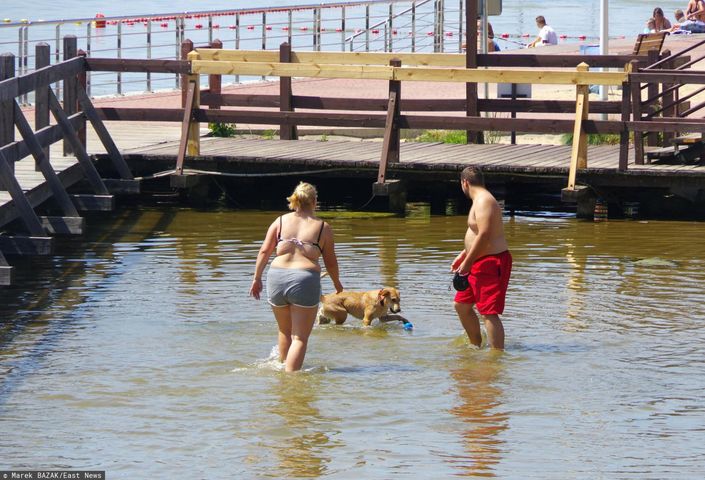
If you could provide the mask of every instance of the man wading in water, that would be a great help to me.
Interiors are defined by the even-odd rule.
[[[499,315],[503,313],[506,293],[511,272],[512,260],[504,234],[502,211],[494,196],[485,188],[484,179],[481,171],[474,167],[467,167],[461,173],[461,187],[464,193],[473,203],[468,216],[468,228],[464,238],[465,249],[456,257],[451,266],[452,271],[467,277],[469,285],[463,290],[457,292],[454,301],[455,309],[471,343],[479,347],[482,342],[479,320],[473,308],[474,303],[484,322],[490,348],[504,350],[504,330]]]

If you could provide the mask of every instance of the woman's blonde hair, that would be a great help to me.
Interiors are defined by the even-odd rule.
[[[287,197],[288,205],[289,209],[293,211],[300,208],[313,207],[317,199],[317,189],[312,185],[305,182],[300,182],[293,192],[291,196]]]

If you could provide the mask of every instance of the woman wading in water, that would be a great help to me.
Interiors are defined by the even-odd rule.
[[[337,292],[341,292],[343,287],[339,280],[339,272],[334,246],[333,230],[329,225],[315,216],[317,193],[315,187],[302,181],[288,199],[290,212],[272,221],[258,254],[254,276],[249,294],[258,300],[263,289],[262,275],[271,255],[276,251],[276,257],[272,262],[267,275],[267,289],[268,299],[279,327],[278,342],[280,358],[287,372],[300,370],[304,360],[308,340],[314,324],[321,295],[319,258],[323,257],[324,264]]]

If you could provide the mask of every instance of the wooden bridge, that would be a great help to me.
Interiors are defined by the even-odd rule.
[[[644,150],[659,140],[683,132],[705,134],[705,122],[687,117],[705,105],[682,106],[705,88],[705,73],[688,69],[695,61],[683,55],[660,54],[615,56],[475,55],[472,62],[465,55],[437,54],[294,52],[285,43],[278,52],[227,51],[216,42],[206,48],[195,48],[187,40],[182,47],[184,60],[143,60],[87,58],[76,50],[76,37],[65,38],[65,61],[50,66],[48,45],[38,45],[36,71],[20,77],[13,76],[15,60],[11,54],[0,57],[0,180],[6,193],[0,193],[0,284],[10,284],[12,268],[3,254],[50,254],[53,234],[82,234],[84,225],[80,210],[110,210],[114,205],[114,195],[140,192],[130,167],[140,162],[154,173],[165,169],[175,188],[189,188],[204,175],[225,173],[229,175],[318,170],[370,177],[374,194],[392,199],[403,190],[403,181],[430,182],[455,179],[464,165],[482,165],[490,177],[509,183],[515,181],[562,182],[566,200],[583,201],[597,187],[655,187],[699,192],[705,188],[705,173],[700,165],[676,165],[648,164]],[[183,104],[181,109],[95,108],[84,87],[87,71],[174,73],[182,75]],[[380,79],[388,81],[388,97],[378,99],[304,97],[293,94],[290,77]],[[182,127],[178,141],[120,151],[106,126],[104,121],[174,122]],[[477,83],[567,84],[575,87],[576,101],[513,99],[482,100],[477,97]],[[297,128],[304,125],[384,128],[384,142],[361,143],[317,142],[297,141]],[[281,138],[277,141],[206,138],[200,136],[200,124],[209,122],[232,122],[276,125]],[[402,83],[418,81],[459,82],[467,86],[465,100],[419,100],[402,98]],[[280,76],[280,95],[266,96],[224,94],[221,89],[222,75]],[[483,132],[573,133],[572,146],[483,144]],[[402,129],[459,129],[467,132],[470,145],[417,144],[401,142]],[[621,101],[590,102],[588,85],[609,85],[622,87]],[[86,149],[86,131],[90,127],[105,149],[100,171]],[[618,133],[620,145],[588,147],[588,133]],[[33,92],[36,99],[34,127],[21,110],[16,98]],[[485,117],[481,112],[541,112],[542,119]],[[588,112],[619,115],[618,121],[589,119]],[[680,87],[698,85],[696,93],[679,96]],[[50,145],[63,141],[63,156],[51,152]],[[59,100],[52,85],[62,83],[63,102]],[[589,67],[619,68],[611,72],[588,71]],[[200,88],[200,75],[208,75],[208,89]],[[31,155],[35,162],[21,161]]]

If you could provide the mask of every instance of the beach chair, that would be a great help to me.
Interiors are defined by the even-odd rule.
[[[633,51],[633,55],[647,55],[649,51],[654,50],[660,53],[666,36],[669,32],[663,31],[661,32],[642,34],[638,35]]]

